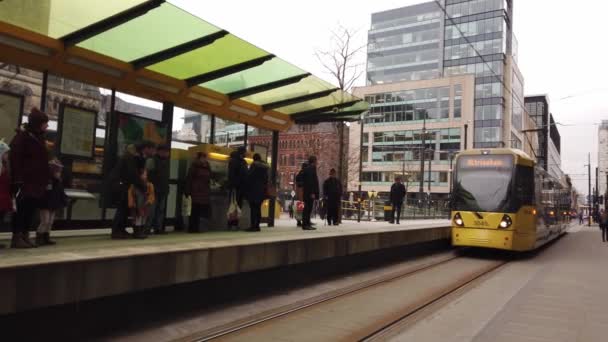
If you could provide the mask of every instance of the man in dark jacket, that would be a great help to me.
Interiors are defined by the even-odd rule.
[[[132,237],[126,230],[128,223],[129,212],[128,201],[128,190],[130,186],[140,182],[138,169],[139,170],[145,167],[145,160],[154,155],[155,149],[154,143],[148,141],[144,141],[135,146],[131,145],[127,147],[122,156],[110,174],[109,186],[112,193],[112,200],[116,206],[116,210],[112,225],[112,239],[124,239]],[[133,237],[140,238],[146,238],[145,232],[141,231],[136,231]]]
[[[242,203],[245,192],[248,171],[247,164],[244,158],[246,153],[246,149],[244,146],[240,146],[237,150],[231,153],[228,165],[228,179],[229,199],[232,195],[236,196],[236,201],[239,207],[242,207]],[[238,229],[238,222],[228,222],[228,227],[229,229],[233,228]]]
[[[316,156],[310,156],[308,162],[308,166],[303,173],[303,195],[304,207],[302,227],[305,230],[316,230],[312,227],[311,216],[315,200],[319,199],[319,183],[316,170],[317,160]]]
[[[204,229],[209,230],[210,209],[211,179],[212,175],[210,166],[206,153],[198,152],[196,158],[191,165],[188,171],[184,192],[186,196],[191,198],[191,211],[188,229],[189,233],[200,233],[200,222],[202,217],[205,221]]]
[[[32,225],[32,220],[41,200],[45,194],[50,180],[50,171],[48,161],[48,153],[46,145],[45,134],[48,127],[48,116],[34,107],[28,117],[28,122],[22,130],[18,130],[10,145],[9,163],[11,168],[12,182],[12,191],[16,198],[17,210],[13,223],[13,235],[11,244],[12,248],[30,248],[35,246],[29,238],[29,230]]]
[[[296,175],[294,181],[296,193],[296,199],[299,201],[303,201],[303,197],[304,177],[304,171],[308,166],[307,162],[301,164],[301,169]],[[297,221],[297,226],[300,227],[302,226],[302,222],[299,218]],[[293,211],[297,210],[296,206]]]
[[[260,232],[261,212],[261,207],[263,202],[266,197],[266,191],[268,186],[269,180],[268,172],[269,168],[262,160],[260,155],[256,153],[253,157],[253,162],[248,172],[247,184],[248,184],[247,192],[250,209],[250,213],[251,227],[246,231],[255,232]]]
[[[237,197],[237,201],[240,207],[242,205],[242,201],[246,184],[247,176],[248,169],[247,164],[244,158],[246,153],[246,149],[243,145],[235,151],[231,153],[229,162],[228,167],[228,181],[230,190],[235,191]]]
[[[147,226],[148,229],[152,229],[157,234],[166,234],[164,222],[167,199],[169,193],[170,151],[170,145],[160,145],[157,149],[156,155],[146,161],[146,168],[148,172],[148,178],[154,186],[155,194],[155,201],[154,206],[151,210],[151,214],[148,219]]]
[[[395,181],[391,187],[390,195],[390,199],[392,206],[392,217],[390,223],[400,224],[400,219],[403,202],[406,194],[406,190],[405,186],[401,182],[401,178],[396,176]]]
[[[336,177],[336,170],[332,168],[330,171],[329,179],[328,177],[323,184],[323,195],[325,200],[327,211],[327,219],[328,225],[332,225],[336,226],[339,225],[339,221],[338,214],[342,192],[342,187],[340,181]]]

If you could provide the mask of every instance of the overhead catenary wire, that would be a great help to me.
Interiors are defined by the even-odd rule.
[[[434,0],[434,1],[444,14],[447,19],[451,24],[458,32],[463,40],[464,39],[468,46],[472,48],[475,53],[488,68],[488,69],[492,74],[492,76],[500,82],[503,87],[503,89],[507,91],[509,95],[513,96],[513,93],[509,87],[508,88],[503,79],[503,75],[497,74],[489,63],[465,34],[454,20],[454,18],[448,14],[447,9],[443,6],[439,0]],[[580,126],[595,125],[599,125],[598,123],[580,124],[569,124],[565,123],[555,122],[555,125],[566,126]],[[526,111],[524,105],[524,111]],[[559,99],[561,100],[565,98]]]

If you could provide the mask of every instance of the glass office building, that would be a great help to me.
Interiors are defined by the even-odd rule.
[[[368,36],[368,50],[367,83],[369,85],[416,80],[430,79],[439,77],[441,73],[441,60],[443,15],[441,10],[435,3],[431,2],[372,14],[372,26]]]
[[[507,147],[522,148],[524,138],[521,133],[524,113],[523,79],[517,67],[517,41],[513,35],[512,22],[513,0],[439,0],[372,14],[372,25],[368,39],[368,61],[367,84],[371,85],[405,81],[430,79],[467,74],[475,75],[475,112],[472,124],[474,147],[480,148]]]

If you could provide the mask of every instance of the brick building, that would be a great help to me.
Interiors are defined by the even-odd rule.
[[[318,159],[317,173],[321,184],[328,176],[331,168],[339,169],[339,146],[338,129],[336,123],[320,123],[315,125],[294,125],[291,129],[286,132],[281,132],[279,136],[278,167],[278,180],[279,190],[285,197],[293,188],[294,177],[301,168],[301,164],[307,160],[310,155],[315,155]],[[267,146],[270,152],[271,140],[271,135],[253,135],[248,138],[248,144],[251,146],[258,145]],[[345,137],[349,134],[345,132]]]

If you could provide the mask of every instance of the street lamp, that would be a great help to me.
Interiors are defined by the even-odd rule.
[[[418,112],[423,114],[422,141],[422,144],[420,150],[420,158],[421,164],[420,162],[419,189],[419,198],[421,201],[424,197],[424,166],[425,160],[426,138],[426,123],[427,111],[423,109],[417,109],[417,113]]]
[[[362,191],[362,185],[363,179],[362,175],[363,167],[363,147],[364,125],[365,118],[372,119],[384,117],[380,114],[368,115],[370,111],[366,111],[361,114],[360,121],[360,144],[359,167],[359,183],[358,188],[359,198],[361,197]],[[358,213],[358,217],[357,221],[360,222],[361,220],[361,200],[359,200]],[[368,142],[370,141],[368,138]]]

